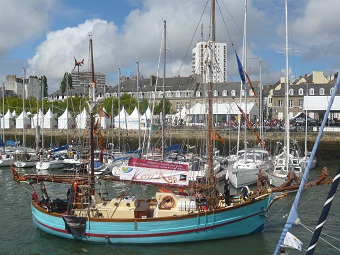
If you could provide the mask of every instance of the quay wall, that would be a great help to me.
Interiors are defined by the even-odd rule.
[[[201,150],[205,146],[203,142],[206,136],[206,132],[199,129],[183,127],[165,131],[165,141],[167,145],[179,143],[184,149],[185,145],[195,146]],[[81,141],[85,138],[89,138],[89,130],[83,130],[81,131],[73,129],[68,130],[62,129],[53,129],[40,131],[40,145],[43,136],[44,148],[50,147],[51,141],[53,145],[61,145],[66,144],[67,140],[71,143],[76,140]],[[102,141],[104,146],[107,147],[109,143],[113,143],[116,147],[120,136],[120,145],[128,150],[137,150],[139,141],[139,132],[136,130],[121,130],[120,133],[117,129],[102,130]],[[340,159],[340,132],[333,131],[329,131],[323,133],[316,155],[319,159],[324,160]],[[235,150],[237,143],[238,135],[236,131],[228,131],[220,129],[215,131],[225,140],[224,144],[220,141],[215,141],[215,145],[220,151],[220,155],[228,155],[230,151]],[[276,131],[277,132],[264,132],[264,141],[270,151],[274,152],[277,142],[283,142],[285,133]],[[22,129],[7,129],[5,132],[5,139],[8,140],[20,141],[22,144],[23,133]],[[297,140],[302,151],[304,151],[306,132],[290,132],[290,140]],[[36,136],[34,128],[25,130],[26,138],[26,146],[36,148]],[[307,139],[307,149],[311,151],[317,138],[318,132],[308,132]],[[161,141],[161,130],[153,130],[151,136],[154,147],[160,147]],[[247,135],[248,148],[258,144],[257,138],[250,130]],[[240,136],[240,148],[244,147],[245,134],[241,131]],[[142,129],[140,133],[142,143],[144,138],[149,136]]]

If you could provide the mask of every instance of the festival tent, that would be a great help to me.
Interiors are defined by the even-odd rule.
[[[67,107],[64,112],[58,119],[58,129],[68,129],[72,128],[74,124],[75,124],[71,114],[68,110]]]
[[[29,117],[28,116],[28,115],[25,110],[23,110],[20,115],[16,118],[16,127],[17,129],[21,129],[26,128],[24,129],[30,128],[30,126],[31,122]]]
[[[176,125],[182,122],[181,121],[181,120],[187,122],[187,113],[188,109],[184,106],[184,107],[177,112],[177,113],[172,116],[172,122]]]
[[[126,111],[124,107],[124,105],[120,112],[115,118],[114,120],[115,122],[115,127],[117,127],[118,129],[119,123],[119,119],[120,121],[120,126],[121,128],[125,128],[125,124],[127,119],[129,116],[129,115]]]
[[[87,112],[85,106],[83,110],[80,114],[79,113],[76,117],[76,125],[78,129],[86,129],[87,125],[87,122],[89,118],[89,113]]]
[[[242,113],[240,111],[237,106],[238,105],[242,109],[249,119],[251,121],[257,117],[259,113],[259,108],[254,102],[250,102],[246,104],[243,101],[241,104],[231,103],[232,104],[222,103],[213,103],[213,115],[221,116],[224,115],[226,120],[230,119],[231,120]],[[186,113],[187,113],[188,119],[191,124],[195,124],[204,123],[206,112],[206,104],[198,103],[188,109]]]
[[[52,109],[48,109],[48,110],[45,115],[44,118],[44,129],[52,129],[57,128],[57,121],[54,117],[54,115],[52,111],[50,110]]]
[[[40,126],[42,126],[42,122],[44,118],[44,115],[42,111],[40,109],[39,111],[36,115],[35,113],[31,119],[31,128],[36,128],[38,126],[42,127]]]
[[[8,110],[6,114],[1,118],[1,127],[7,129],[5,128],[9,129],[14,127],[14,123],[13,116],[10,110]]]
[[[139,112],[138,111],[137,107],[136,106],[134,110],[131,114],[127,119],[127,125],[128,129],[138,129],[138,125],[140,118],[141,117]]]

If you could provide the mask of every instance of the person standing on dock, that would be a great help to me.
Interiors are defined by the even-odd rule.
[[[225,205],[228,206],[230,205],[229,196],[230,198],[230,190],[229,179],[226,179],[225,182],[224,189],[225,201]]]

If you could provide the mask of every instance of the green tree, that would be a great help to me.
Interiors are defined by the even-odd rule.
[[[136,106],[137,106],[137,101],[136,99],[132,97],[133,96],[127,93],[123,93],[123,95],[121,95],[120,99],[121,109],[124,106],[128,114],[131,114]]]
[[[45,75],[41,76],[40,78],[43,88],[43,97],[47,97],[48,95],[48,86],[47,79]]]
[[[60,87],[62,95],[64,95],[65,90],[66,92],[67,86],[69,89],[73,88],[72,83],[72,77],[70,73],[65,72],[63,79],[61,83],[61,86]],[[68,87],[67,85],[67,80],[68,81]]]
[[[163,110],[163,102],[161,99],[157,105],[156,103],[154,110],[154,114],[160,114]],[[172,105],[169,100],[170,99],[165,99],[165,113],[163,114],[169,114],[171,113],[171,109]]]

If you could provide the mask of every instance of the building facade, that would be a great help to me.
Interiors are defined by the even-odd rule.
[[[25,99],[29,98],[33,96],[37,98],[39,101],[42,97],[42,85],[41,80],[34,76],[30,76],[24,80],[24,78],[22,77],[16,77],[16,75],[7,75],[6,78],[5,86],[5,90],[12,91],[18,96]]]
[[[198,42],[195,47],[192,51],[192,71],[194,75],[201,75],[206,82],[209,78],[208,76],[209,74],[205,72],[206,68],[205,67],[206,63],[212,58],[212,55],[214,55],[214,63],[211,63],[214,71],[213,74],[213,82],[215,83],[226,82],[227,64],[227,47],[226,43],[210,42]]]
[[[76,71],[72,71],[71,73],[72,79],[72,85],[74,89],[88,87],[89,85],[92,81],[92,72],[90,71],[79,71],[81,72]],[[106,74],[98,72],[95,72],[94,74],[94,78],[96,82],[97,87],[105,87],[106,83]]]

